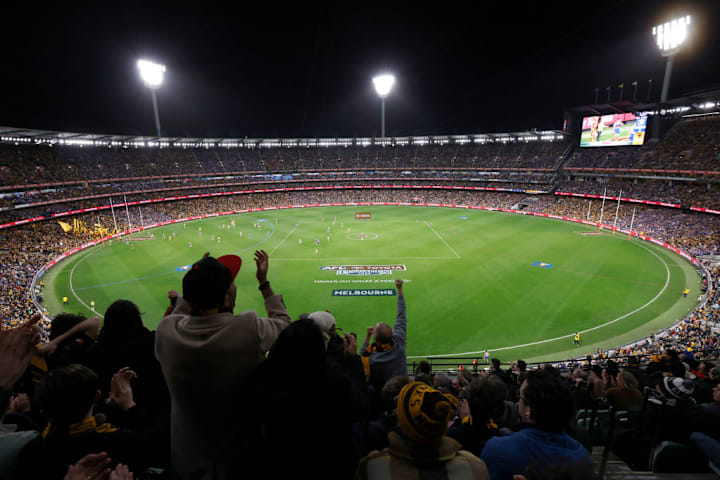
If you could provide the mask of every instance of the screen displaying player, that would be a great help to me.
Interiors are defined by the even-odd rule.
[[[647,119],[647,115],[639,116],[632,113],[623,113],[599,116],[583,117],[580,145],[582,147],[623,146],[634,145],[643,145],[645,138]]]

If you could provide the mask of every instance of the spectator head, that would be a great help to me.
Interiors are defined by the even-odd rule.
[[[634,390],[638,388],[638,381],[634,375],[630,371],[624,370],[617,375],[618,387],[630,390]]]
[[[225,307],[229,302],[227,297],[234,279],[238,272],[242,262],[240,258],[234,255],[227,255],[217,259],[212,257],[204,257],[193,265],[183,278],[183,297],[192,304],[193,308],[199,310],[208,310]]]
[[[599,365],[595,364],[597,365],[592,365],[591,370],[590,370],[592,375],[596,376],[598,378],[602,378],[602,369]]]
[[[501,363],[499,359],[495,358],[492,358],[491,361],[492,368],[493,370],[497,370],[501,368],[500,367]]]
[[[434,379],[434,384],[435,388],[442,389],[448,389],[451,385],[451,381],[449,377],[444,373],[440,372],[435,374]]]
[[[675,350],[671,349],[665,349],[663,353],[663,358],[664,360],[669,362],[674,361],[678,359],[678,354]]]
[[[571,392],[559,377],[543,370],[537,370],[528,373],[527,378],[521,387],[520,394],[520,405],[519,410],[524,420],[534,423],[536,427],[544,431],[557,432],[563,430],[574,416],[574,406]]]
[[[336,335],[336,321],[333,315],[327,311],[318,311],[305,315],[310,319],[318,326],[323,334],[326,338],[328,340]]]
[[[711,381],[720,381],[720,367],[714,367],[710,369],[709,376]]]
[[[326,367],[326,348],[324,339],[321,331],[314,321],[308,318],[304,318],[291,323],[288,327],[283,330],[269,351],[268,360],[272,362],[282,370],[289,366],[297,366],[308,372],[324,371]]]
[[[618,376],[619,370],[618,364],[614,361],[612,360],[608,360],[607,363],[607,372],[609,376],[613,377],[613,378]]]
[[[713,391],[713,400],[716,404],[720,405],[720,384],[714,387],[712,391]]]
[[[429,386],[433,386],[434,384],[434,380],[432,376],[428,374],[422,373],[421,373],[414,377],[415,381],[424,383],[428,385]]]
[[[685,378],[688,369],[684,363],[680,361],[673,361],[670,366],[670,372],[673,377]]]
[[[518,360],[517,362],[518,370],[521,372],[525,372],[527,368],[527,363],[523,360]]]
[[[698,372],[706,376],[708,375],[710,370],[714,367],[713,363],[707,360],[702,360],[699,364],[697,368]]]
[[[99,378],[90,368],[79,364],[70,364],[50,371],[43,379],[38,388],[36,395],[38,403],[44,412],[54,424],[67,426],[81,421],[91,410],[94,403],[99,397]]]
[[[386,382],[381,391],[381,396],[384,403],[388,405],[397,406],[397,398],[403,387],[410,383],[410,378],[407,376],[393,376]]]
[[[501,379],[496,376],[491,376],[487,377],[478,377],[469,385],[468,402],[474,425],[476,421],[478,426],[484,426],[489,419],[498,417],[503,413],[505,406],[504,401],[507,395],[507,386]]]
[[[457,399],[451,395],[447,395],[421,382],[414,382],[404,386],[399,395],[397,404],[398,422],[402,432],[412,441],[422,444],[436,444],[441,440],[449,425],[449,420],[457,409],[458,403]]]
[[[579,381],[583,381],[587,379],[587,373],[584,369],[577,368],[573,371],[572,376],[573,380]]]
[[[416,370],[416,374],[423,374],[430,375],[431,373],[431,367],[430,363],[424,360],[419,363],[419,364]]]
[[[144,327],[142,321],[141,314],[136,304],[128,300],[115,300],[107,309],[104,316],[103,328],[98,338],[98,342],[102,342],[120,337],[125,337],[126,335],[141,331]]]
[[[682,400],[686,400],[690,399],[694,391],[694,383],[688,379],[676,377],[663,377],[658,384],[657,389],[666,399],[675,401]]]
[[[68,331],[73,327],[86,319],[86,317],[69,313],[63,313],[56,316],[52,321],[49,335],[49,339],[52,340]]]
[[[376,344],[387,344],[392,342],[392,328],[386,323],[381,322],[376,325],[374,333],[374,340]]]

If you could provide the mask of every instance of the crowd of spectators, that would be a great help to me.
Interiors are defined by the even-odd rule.
[[[486,169],[514,168],[531,169],[554,169],[558,167],[563,154],[570,146],[567,141],[551,142],[511,142],[507,143],[388,146],[233,148],[198,148],[186,149],[120,148],[44,146],[0,146],[0,176],[2,185],[15,185],[137,177],[183,175],[217,175],[278,172],[293,172],[335,169],[345,171],[384,169],[409,170],[418,169],[431,170],[447,168]]]
[[[531,369],[521,359],[506,369],[493,357],[490,369],[465,369],[450,377],[422,361],[409,377],[406,357],[407,325],[406,303],[419,300],[397,279],[397,310],[367,327],[361,347],[356,334],[342,330],[343,320],[319,308],[292,320],[282,297],[283,278],[270,277],[272,260],[264,250],[254,254],[259,293],[265,301],[266,316],[250,310],[237,314],[235,278],[240,268],[253,268],[234,255],[198,259],[175,290],[169,291],[167,311],[145,313],[164,317],[154,332],[144,327],[141,313],[131,300],[118,300],[108,307],[102,329],[99,319],[62,314],[52,321],[50,341],[40,342],[39,315],[29,316],[13,328],[0,331],[0,407],[2,411],[0,474],[3,478],[127,479],[132,478],[283,478],[294,476],[335,479],[431,478],[468,479],[562,478],[575,480],[593,478],[592,446],[606,443],[633,468],[645,469],[664,441],[679,442],[687,451],[681,473],[707,469],[707,459],[716,463],[720,428],[720,368],[709,352],[716,344],[697,343],[704,336],[694,319],[664,340],[654,340],[656,354],[648,360],[638,355],[621,362],[610,355],[561,370],[549,365]],[[609,421],[608,406],[627,419],[612,437],[600,427]],[[598,411],[595,432],[579,409]],[[694,338],[693,350],[674,348]]]
[[[657,180],[625,179],[612,178],[605,181],[598,181],[593,177],[583,178],[574,177],[570,181],[559,183],[557,187],[557,191],[565,192],[602,195],[606,192],[607,196],[618,197],[622,193],[621,197],[636,199],[677,204],[688,207],[692,206],[713,209],[720,209],[720,191],[717,184],[679,181]]]

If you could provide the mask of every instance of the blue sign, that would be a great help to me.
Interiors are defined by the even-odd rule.
[[[396,289],[344,289],[338,290],[336,289],[332,291],[332,296],[396,296]]]
[[[552,268],[553,264],[551,264],[543,262],[533,262],[532,265],[538,267],[546,269]]]
[[[190,270],[190,269],[192,266],[192,264],[183,266],[180,267],[176,267],[176,270],[179,272],[184,272]]]

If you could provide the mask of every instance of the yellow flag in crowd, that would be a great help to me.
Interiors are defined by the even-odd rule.
[[[59,226],[60,225],[64,232],[69,232],[73,230],[73,227],[69,224],[65,222],[59,221],[58,222]]]

